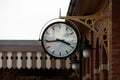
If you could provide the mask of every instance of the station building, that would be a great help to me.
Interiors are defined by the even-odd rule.
[[[77,25],[78,28],[81,34],[86,34],[86,38],[90,41],[89,42],[95,49],[91,51],[90,56],[91,57],[87,58],[82,57],[82,79],[85,80],[119,80],[120,78],[120,58],[120,36],[120,29],[119,31],[120,20],[119,16],[120,12],[119,10],[120,4],[119,6],[120,1],[118,0],[71,0],[69,6],[69,8],[67,13],[66,18],[70,20]],[[78,80],[79,76],[79,72],[77,72],[71,68],[71,63],[70,65],[71,60],[74,56],[75,54],[78,58],[79,51],[74,52],[72,55],[64,59],[56,59],[50,56],[46,53],[42,47],[41,42],[40,40],[0,40],[0,80]]]

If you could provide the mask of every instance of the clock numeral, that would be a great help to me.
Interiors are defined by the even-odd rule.
[[[56,53],[55,52],[55,50],[53,50],[52,54]]]
[[[73,33],[73,32],[69,34],[71,35],[75,33]]]
[[[66,53],[68,54],[69,53],[66,49]]]
[[[46,47],[47,49],[51,47],[49,46]]]
[[[61,52],[59,52],[60,57],[61,56]]]
[[[68,30],[68,27],[66,27],[66,30]]]
[[[54,30],[55,30],[53,26],[52,28]]]

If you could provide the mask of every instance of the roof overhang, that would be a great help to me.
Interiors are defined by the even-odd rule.
[[[74,15],[75,16],[79,16],[90,15],[96,13],[102,9],[103,9],[106,3],[106,1],[110,1],[108,0],[71,0],[70,3],[67,15],[69,16]]]
[[[69,6],[67,14],[67,16],[89,16],[103,11],[106,7],[109,1],[110,0],[71,0]],[[81,31],[79,32],[84,32],[89,30],[89,29],[85,27],[86,26],[82,24],[74,21],[77,26],[81,26],[77,28]]]

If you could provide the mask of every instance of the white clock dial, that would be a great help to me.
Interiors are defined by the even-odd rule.
[[[63,58],[68,56],[73,53],[73,50],[74,52],[77,46],[78,40],[77,35],[75,31],[71,26],[66,24],[66,23],[61,22],[57,22],[55,23],[54,23],[48,26],[45,30],[42,36],[42,44],[46,52],[52,56],[56,58]]]

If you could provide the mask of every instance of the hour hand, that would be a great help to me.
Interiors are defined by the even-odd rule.
[[[57,41],[60,41],[68,45],[72,45],[71,44],[67,42],[63,39],[64,40],[56,38]]]
[[[57,42],[57,40],[44,40],[47,42]]]

